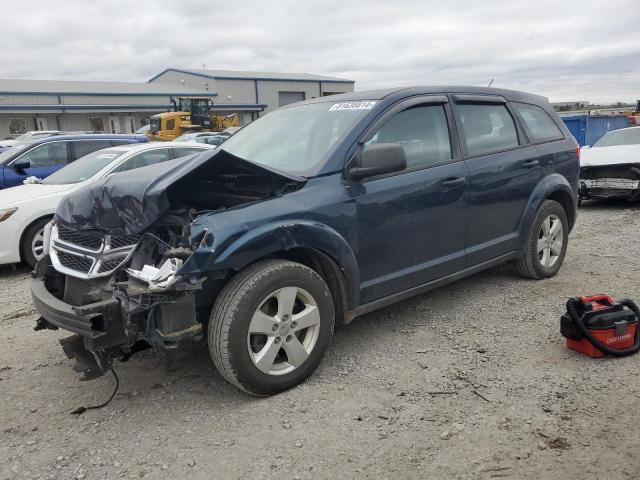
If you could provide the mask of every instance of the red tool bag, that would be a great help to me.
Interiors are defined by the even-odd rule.
[[[567,338],[567,347],[595,358],[600,358],[606,354],[619,357],[635,354],[640,350],[640,329],[637,324],[640,319],[640,311],[637,306],[632,300],[626,299],[615,300],[607,294],[572,298],[567,303],[567,311],[561,318],[561,334]]]

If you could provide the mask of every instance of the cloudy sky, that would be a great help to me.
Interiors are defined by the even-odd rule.
[[[226,69],[317,73],[356,79],[356,89],[419,84],[462,84],[487,85],[492,78],[495,86],[526,90],[548,96],[552,101],[581,100],[614,102],[640,99],[640,0],[573,1],[523,0],[450,0],[446,1],[408,0],[379,1],[361,0],[237,0],[217,2],[202,0],[163,0],[143,1],[30,0],[2,5],[2,47],[0,51],[0,78],[144,81],[167,67]]]

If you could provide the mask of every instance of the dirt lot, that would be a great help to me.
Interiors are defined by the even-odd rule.
[[[0,327],[0,479],[35,478],[76,479],[129,478],[192,479],[267,478],[456,478],[637,479],[640,466],[637,407],[640,403],[639,357],[594,361],[565,350],[559,331],[559,318],[567,297],[580,293],[606,293],[640,299],[640,210],[625,204],[591,204],[582,208],[563,269],[557,277],[541,282],[521,280],[501,267],[361,318],[336,332],[334,342],[319,370],[304,385],[269,399],[250,398],[224,382],[210,363],[206,349],[197,344],[181,351],[144,353],[116,367],[121,379],[120,391],[109,406],[74,417],[70,412],[78,406],[101,403],[113,389],[112,376],[81,384],[58,345],[61,332],[34,332],[26,269],[0,270],[1,320]]]

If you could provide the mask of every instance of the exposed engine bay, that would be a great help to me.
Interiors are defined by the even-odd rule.
[[[199,264],[201,256],[211,256],[215,250],[215,233],[207,224],[207,219],[220,213],[286,194],[302,187],[304,180],[275,172],[233,156],[221,150],[212,155],[197,156],[190,160],[152,168],[141,168],[129,175],[120,174],[117,183],[111,183],[109,178],[67,197],[60,206],[53,223],[45,234],[48,255],[37,265],[32,290],[35,305],[42,314],[35,329],[67,329],[77,334],[61,342],[67,355],[78,360],[87,378],[93,378],[106,372],[114,358],[126,358],[139,350],[150,346],[172,348],[185,339],[199,339],[218,291],[229,272],[224,270],[200,270],[196,273],[182,274],[181,267],[188,262]]]
[[[580,174],[580,199],[601,198],[624,198],[635,200],[640,199],[640,163],[634,164],[625,164],[590,166],[582,167]]]

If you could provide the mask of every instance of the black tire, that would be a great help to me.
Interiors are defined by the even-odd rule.
[[[270,260],[257,263],[238,273],[224,288],[217,299],[211,313],[208,332],[208,344],[211,357],[217,369],[226,380],[242,391],[258,396],[266,396],[278,393],[301,383],[316,369],[329,346],[333,333],[335,318],[333,299],[325,282],[316,272],[301,264],[283,260]],[[291,372],[275,375],[265,373],[257,367],[250,355],[248,344],[249,326],[254,313],[271,293],[286,287],[296,287],[309,293],[315,301],[318,308],[320,321],[317,339],[305,361]]]
[[[34,268],[37,262],[37,260],[32,249],[32,243],[34,238],[44,227],[52,219],[48,218],[44,218],[37,221],[29,227],[23,235],[20,247],[21,255],[22,260],[32,268]]]
[[[569,227],[566,212],[560,203],[552,200],[545,200],[539,209],[532,224],[531,228],[524,247],[523,255],[514,262],[514,268],[517,274],[525,278],[536,279],[542,279],[551,277],[557,274],[564,260],[568,243],[568,239]],[[556,216],[560,221],[563,229],[562,236],[562,243],[561,252],[553,265],[546,267],[540,260],[537,246],[540,232],[543,222],[552,215]]]

